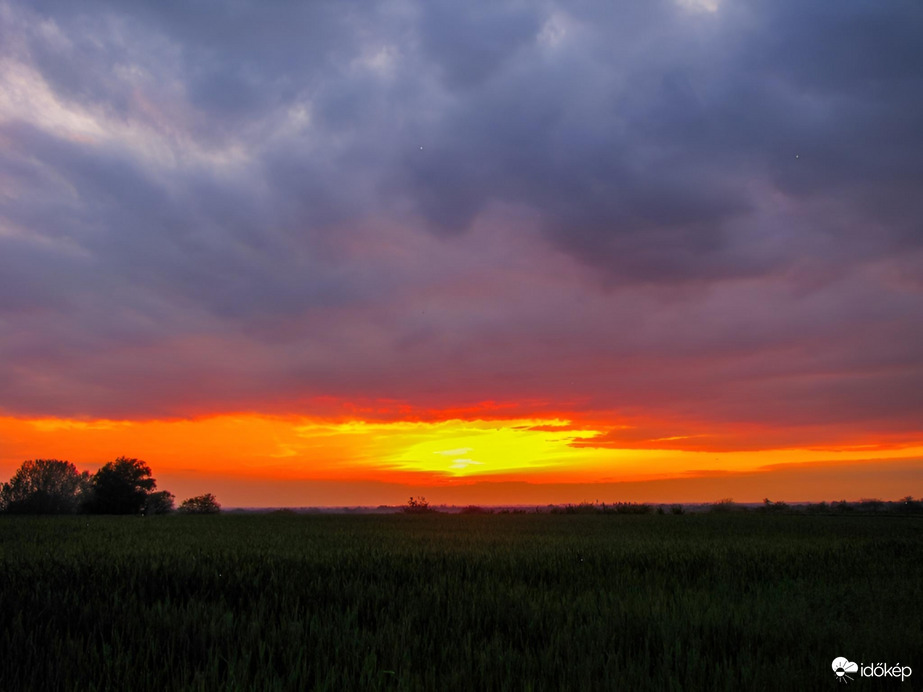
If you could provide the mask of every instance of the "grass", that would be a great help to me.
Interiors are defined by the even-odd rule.
[[[906,517],[703,514],[697,515],[456,515],[315,516],[281,515],[133,517],[0,517],[0,690],[558,690],[562,689],[701,690],[821,689],[836,684],[829,662],[838,655],[857,661],[923,666],[923,519]]]

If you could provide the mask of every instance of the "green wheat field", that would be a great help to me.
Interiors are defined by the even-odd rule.
[[[908,665],[915,671],[909,680],[885,686],[909,690],[923,673],[923,517],[724,514],[646,515],[277,515],[0,517],[0,690],[616,690],[815,690],[839,688],[829,663],[836,657]],[[856,679],[854,689],[880,689],[886,681]]]

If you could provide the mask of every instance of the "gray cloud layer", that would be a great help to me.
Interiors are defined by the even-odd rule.
[[[921,379],[923,164],[923,6],[910,2],[630,2],[134,3],[102,1],[3,3],[0,22],[0,410],[21,415],[185,415],[217,410],[310,408],[314,396],[400,400],[422,408],[493,399],[610,411],[652,410],[679,417],[779,422],[866,422],[873,427],[919,428]]]

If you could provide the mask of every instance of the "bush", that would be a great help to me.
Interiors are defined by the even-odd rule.
[[[727,513],[735,511],[738,509],[732,498],[725,498],[710,505],[709,511],[715,513]]]
[[[212,493],[202,495],[186,499],[180,505],[179,512],[186,514],[218,514],[221,510],[221,506]]]
[[[159,491],[148,494],[143,512],[146,515],[163,515],[171,513],[174,509],[175,496],[168,491]]]
[[[416,514],[434,513],[435,511],[429,504],[425,497],[412,497],[409,498],[407,505],[403,506],[401,511],[405,513]]]

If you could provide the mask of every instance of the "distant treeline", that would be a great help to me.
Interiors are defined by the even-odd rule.
[[[175,496],[167,490],[158,491],[150,468],[144,461],[134,458],[120,457],[102,466],[94,475],[86,471],[80,472],[71,462],[54,459],[41,459],[25,461],[10,480],[0,486],[0,512],[8,514],[73,514],[160,515],[172,513],[175,507]],[[179,508],[180,512],[194,514],[212,514],[220,511],[220,505],[211,493],[183,500]]]
[[[788,504],[784,502],[773,502],[767,498],[759,505],[736,503],[731,499],[724,499],[710,504],[658,504],[623,502],[607,503],[551,504],[532,508],[514,507],[497,508],[468,505],[456,511],[462,514],[514,514],[537,513],[560,514],[620,514],[624,515],[669,514],[678,515],[697,512],[720,513],[825,514],[892,514],[896,515],[923,514],[923,498],[917,499],[907,496],[897,501],[885,501],[878,499],[863,499],[852,503],[845,500],[829,502]],[[441,511],[428,504],[424,498],[411,498],[410,502],[401,508],[404,513],[431,513]]]
[[[816,514],[836,513],[891,514],[923,514],[923,499],[917,500],[910,496],[896,501],[885,501],[878,499],[863,499],[856,502],[848,502],[844,500],[829,502],[789,504],[784,502],[773,502],[767,498],[759,505],[736,503],[731,499],[725,499],[709,504],[684,505],[680,504],[661,505],[623,502],[613,503],[586,503],[562,505],[550,505],[543,511],[559,514],[682,514],[692,511],[715,513],[746,512],[765,513]]]

